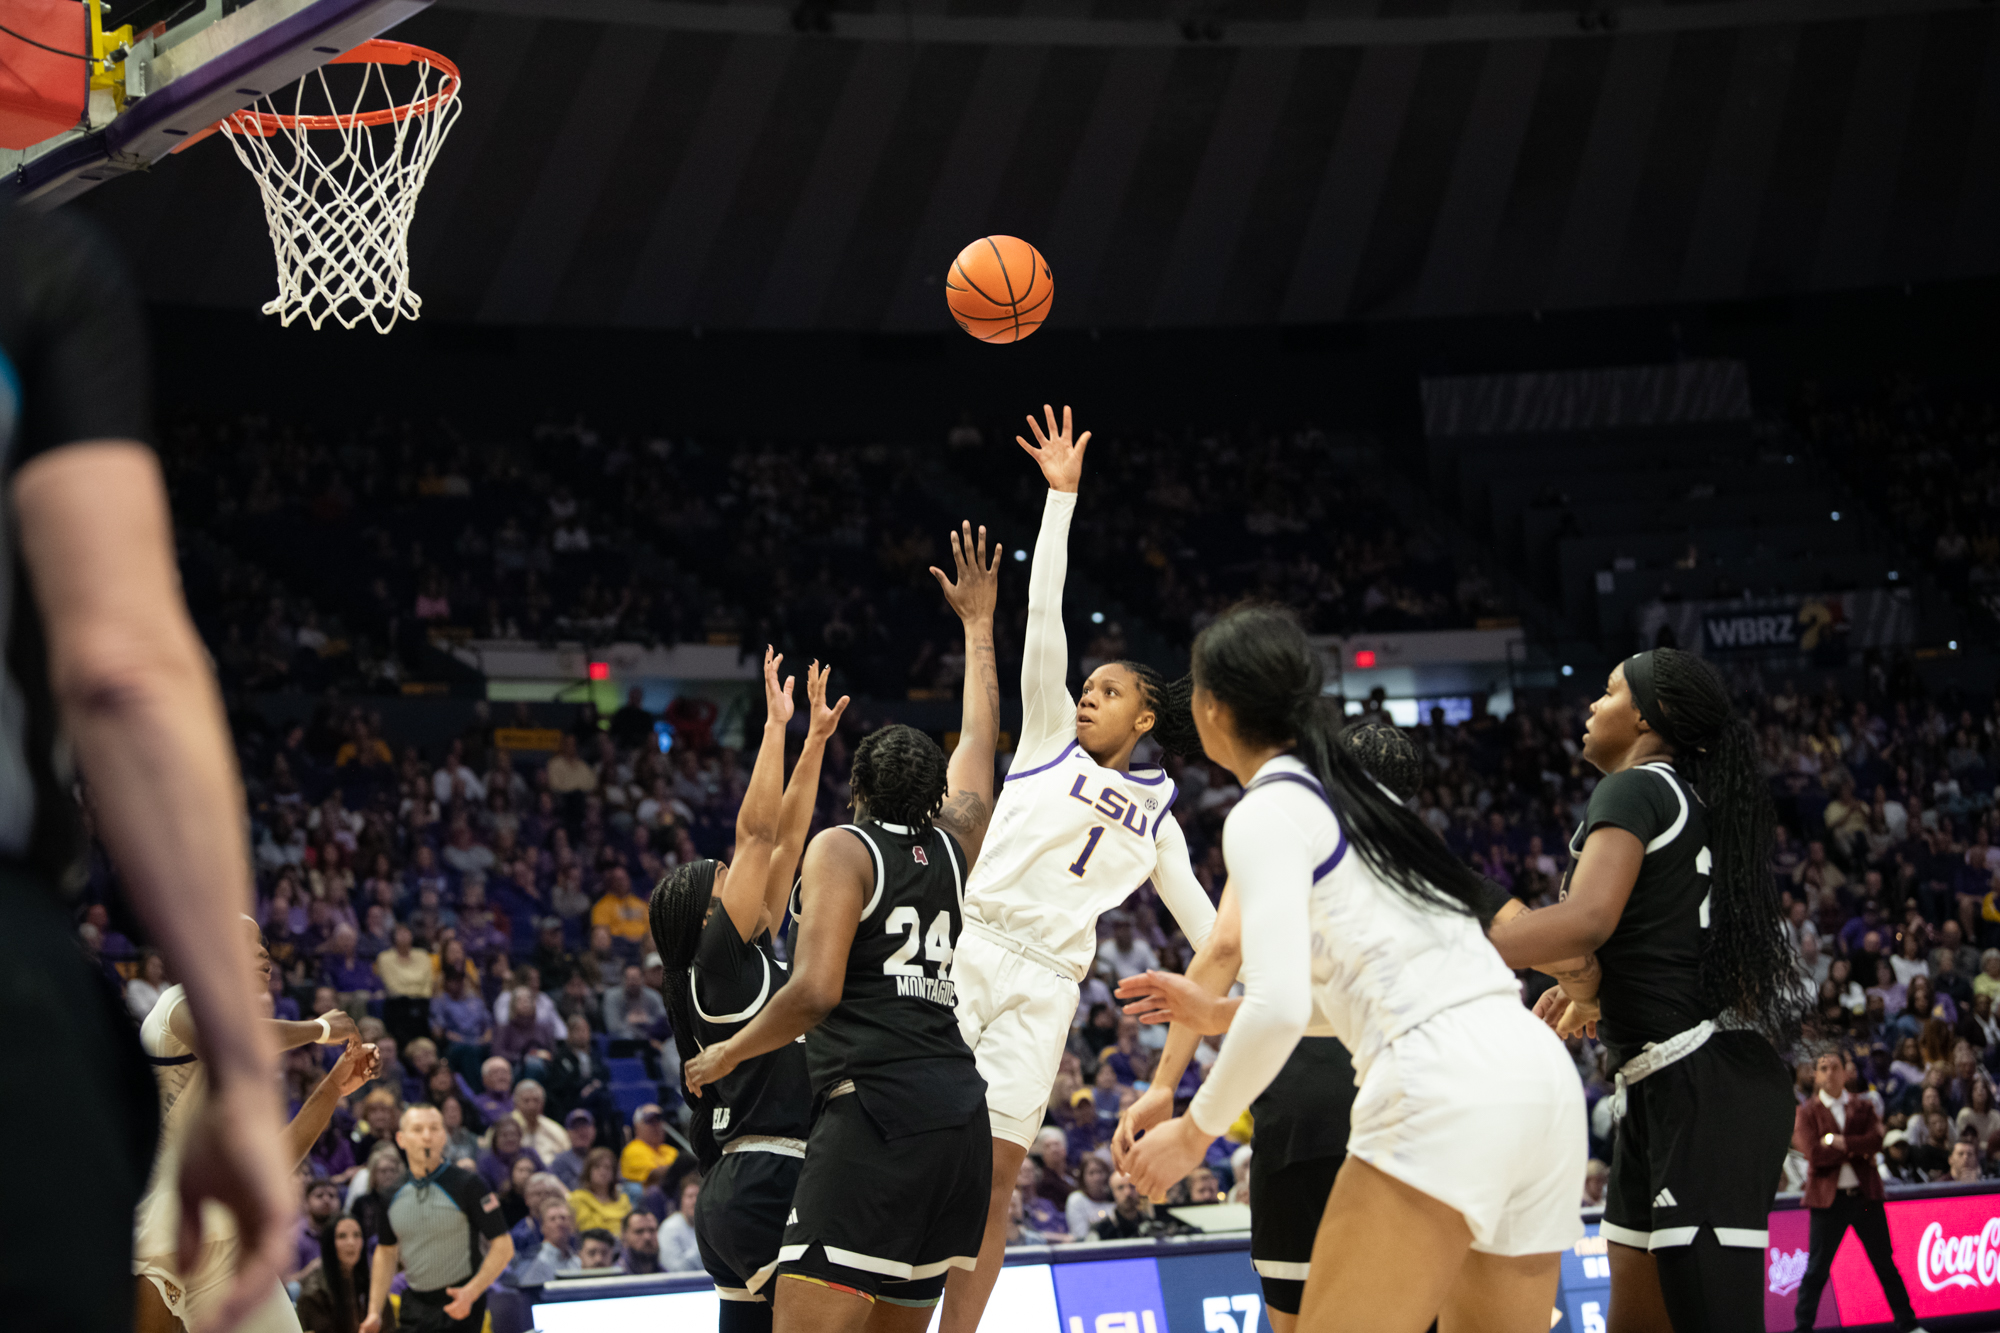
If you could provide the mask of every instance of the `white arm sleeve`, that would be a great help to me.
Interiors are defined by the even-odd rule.
[[[1160,815],[1156,839],[1157,857],[1154,882],[1161,899],[1195,950],[1199,950],[1209,937],[1216,919],[1216,910],[1193,872],[1184,834],[1176,820],[1168,810]]]
[[[1282,792],[1273,791],[1245,801],[1228,818],[1224,832],[1224,853],[1240,901],[1242,962],[1239,976],[1246,993],[1210,1073],[1190,1106],[1189,1114],[1203,1134],[1221,1135],[1278,1074],[1303,1033],[1311,1015],[1311,963],[1308,903],[1313,864],[1304,831],[1285,813]]]
[[[1031,565],[1028,613],[1022,664],[1022,726],[1016,752],[1016,765],[1048,761],[1075,736],[1075,704],[1065,688],[1069,661],[1061,608],[1067,567],[1067,537],[1077,498],[1074,493],[1049,491]]]

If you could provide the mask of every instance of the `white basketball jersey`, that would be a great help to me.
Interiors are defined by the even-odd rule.
[[[968,921],[1051,953],[1073,966],[1079,977],[1091,967],[1098,949],[1097,920],[1155,874],[1158,861],[1157,839],[1178,791],[1163,769],[1140,765],[1128,773],[1099,766],[1073,739],[1053,761],[1008,776],[966,890],[964,910]]]
[[[184,987],[178,984],[165,989],[141,1026],[141,1045],[153,1067],[160,1098],[161,1130],[151,1180],[135,1214],[135,1259],[156,1259],[174,1254],[178,1239],[180,1207],[177,1185],[189,1125],[208,1094],[206,1074],[194,1051],[172,1033],[169,1021],[174,1010],[186,1003]],[[211,1200],[204,1204],[202,1212],[204,1246],[234,1239],[237,1234],[235,1217],[228,1209]]]

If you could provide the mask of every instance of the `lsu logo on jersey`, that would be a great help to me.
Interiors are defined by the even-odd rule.
[[[1071,798],[1090,806],[1108,820],[1142,837],[1147,833],[1149,821],[1148,811],[1157,805],[1157,798],[1149,798],[1144,808],[1111,786],[1104,786],[1098,796],[1094,798],[1085,793],[1084,787],[1089,775],[1078,774],[1069,793]]]

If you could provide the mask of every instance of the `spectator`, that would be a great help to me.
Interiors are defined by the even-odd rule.
[[[605,1116],[608,1124],[615,1116],[606,1113],[613,1110],[609,1095],[610,1071],[602,1058],[597,1054],[590,1025],[582,1015],[571,1015],[567,1021],[566,1039],[549,1062],[546,1077],[555,1106],[571,1108],[570,1114],[580,1107]]]
[[[439,1108],[446,1131],[447,1142],[443,1160],[460,1165],[472,1163],[467,1169],[475,1171],[479,1149],[476,1122],[468,1118],[468,1102],[460,1092],[453,1090],[441,1095],[432,1103]]]
[[[1113,1210],[1094,1225],[1093,1234],[1097,1240],[1130,1240],[1153,1234],[1154,1222],[1151,1206],[1126,1174],[1119,1172],[1112,1175],[1111,1186]]]
[[[141,950],[138,971],[125,986],[127,1007],[136,1019],[143,1021],[171,983],[167,978],[164,958],[154,949]]]
[[[1128,913],[1120,912],[1113,915],[1111,938],[1099,947],[1098,958],[1109,965],[1115,973],[1118,981],[1159,966],[1159,960],[1151,944],[1144,940],[1136,938],[1132,918]]]
[[[322,1223],[314,1238],[322,1253],[321,1262],[302,1278],[295,1311],[302,1333],[352,1333],[367,1315],[370,1275],[360,1223],[351,1217],[342,1216]],[[380,1327],[387,1333],[393,1333],[398,1327],[395,1310],[385,1306]]]
[[[514,1158],[509,1166],[507,1179],[497,1195],[505,1223],[511,1229],[529,1216],[528,1186],[531,1179],[540,1172],[529,1154],[523,1153]]]
[[[594,925],[591,930],[587,949],[575,957],[576,970],[591,990],[600,992],[616,983],[622,969],[610,929],[602,925]]]
[[[1037,1184],[1038,1194],[1058,1208],[1064,1208],[1071,1194],[1075,1192],[1077,1183],[1068,1171],[1068,1137],[1062,1129],[1051,1126],[1043,1128],[1038,1134],[1033,1145],[1033,1155],[1043,1168]]]
[[[620,1158],[621,1179],[644,1184],[654,1171],[670,1166],[680,1154],[678,1149],[666,1143],[665,1117],[659,1106],[649,1103],[634,1109],[633,1120],[634,1138],[625,1145]]]
[[[617,1157],[609,1147],[593,1147],[587,1153],[578,1183],[567,1198],[579,1226],[586,1229],[597,1227],[616,1230],[634,1208],[632,1200],[619,1185]]]
[[[611,1232],[602,1228],[588,1228],[581,1231],[578,1250],[581,1272],[612,1270],[617,1250],[617,1240]]]
[[[444,1047],[447,1061],[457,1068],[477,1067],[485,1059],[494,1035],[491,1011],[472,984],[466,972],[447,968],[442,975],[440,990],[430,1001],[430,1018],[433,1034]]]
[[[1033,1155],[1023,1159],[1016,1181],[1015,1196],[1019,1206],[1021,1235],[1019,1243],[1036,1244],[1051,1244],[1070,1240],[1066,1219],[1061,1211],[1041,1192],[1041,1180],[1045,1171]]]
[[[518,968],[513,985],[495,999],[494,1016],[496,1024],[506,1024],[513,1015],[514,992],[524,989],[530,993],[537,1019],[553,1026],[558,1034],[562,1031],[562,1023],[554,999],[543,990],[540,970],[531,963]]]
[[[461,807],[477,806],[485,803],[487,796],[485,784],[464,760],[462,741],[454,740],[450,744],[446,759],[432,776],[432,790],[440,807],[448,807],[455,804]]]
[[[400,1096],[390,1085],[378,1083],[363,1096],[360,1122],[352,1133],[355,1158],[367,1160],[379,1144],[394,1145],[394,1137],[402,1109]]]
[[[549,990],[561,991],[575,971],[576,960],[564,947],[564,924],[559,916],[545,916],[539,920],[539,934],[534,956],[534,967],[539,977],[544,995]]]
[[[301,1280],[310,1269],[322,1259],[321,1231],[341,1213],[342,1201],[340,1188],[331,1180],[316,1178],[308,1181],[305,1191],[305,1209],[296,1226],[295,1263],[283,1276],[287,1284]]]
[[[1947,1178],[1954,1183],[1971,1183],[1980,1181],[1983,1177],[1978,1146],[1970,1139],[1961,1139],[1954,1143],[1950,1151]]]
[[[612,716],[609,723],[609,735],[622,748],[631,750],[656,749],[655,724],[658,719],[643,706],[644,690],[634,686],[628,692],[626,702]]]
[[[507,1117],[512,1108],[513,1069],[506,1060],[497,1056],[487,1058],[480,1066],[482,1089],[473,1095],[473,1102],[480,1114],[482,1122],[490,1126]]]
[[[408,925],[397,923],[391,931],[391,947],[375,956],[375,968],[384,995],[383,1020],[388,1029],[407,1050],[410,1042],[428,1032],[432,998],[435,994],[437,977],[431,953],[415,947],[415,935]]]
[[[629,876],[621,867],[613,867],[604,877],[605,892],[592,907],[590,918],[592,926],[606,929],[614,941],[623,941],[630,950],[634,951],[649,939],[648,908],[646,901],[633,893]]]
[[[634,1275],[649,1275],[662,1272],[659,1224],[651,1213],[635,1210],[625,1218],[620,1235],[621,1260],[620,1267],[624,1272]]]
[[[1930,963],[1921,933],[1913,929],[1904,929],[1899,942],[1899,954],[1890,960],[1897,982],[1907,987],[1917,978],[1929,979],[1931,974]]]
[[[543,1164],[533,1149],[525,1146],[521,1124],[509,1114],[496,1120],[490,1133],[490,1146],[479,1158],[478,1171],[496,1191],[506,1188],[516,1159],[527,1157],[537,1171],[543,1169]]]
[[[509,993],[512,1000],[506,1018],[497,1018],[491,1047],[494,1058],[520,1065],[534,1073],[545,1073],[547,1063],[563,1040],[562,1027],[551,1014],[544,1018],[535,1002],[535,994],[526,986],[517,986]]]
[[[1884,1137],[1884,1169],[1888,1179],[1903,1184],[1925,1184],[1929,1178],[1917,1161],[1906,1132],[1902,1130],[1891,1130]]]
[[[322,963],[322,974],[327,984],[336,991],[336,1005],[345,1010],[358,1022],[366,1016],[369,1000],[382,998],[372,961],[357,956],[359,933],[351,926],[343,924],[335,928]]]
[[[2000,996],[2000,948],[1989,947],[1980,954],[1980,971],[1973,979],[1972,984],[1975,997],[1983,996],[1990,1001]]]
[[[653,1028],[666,1018],[664,1002],[658,991],[645,987],[642,968],[635,964],[624,968],[622,985],[606,993],[602,1006],[605,1030],[614,1041],[644,1040]]]
[[[680,1181],[676,1194],[677,1207],[659,1227],[658,1240],[659,1261],[662,1272],[701,1272],[703,1263],[696,1240],[694,1222],[702,1181],[698,1173],[690,1172]]]
[[[519,1285],[525,1287],[540,1287],[559,1274],[577,1271],[582,1266],[577,1250],[577,1230],[568,1203],[558,1198],[545,1204],[537,1219],[542,1239],[540,1248],[532,1262],[521,1271]]]
[[[1990,1079],[1981,1071],[1972,1077],[1965,1104],[1958,1112],[1954,1128],[1961,1137],[1970,1134],[1977,1143],[1987,1143],[2000,1133],[2000,1108],[1996,1108],[1993,1088]]]
[[[368,1157],[365,1172],[357,1174],[353,1185],[362,1192],[349,1195],[348,1212],[360,1222],[365,1238],[372,1243],[379,1240],[391,1202],[406,1178],[406,1165],[396,1143],[386,1142],[377,1145]]]
[[[549,789],[559,797],[574,795],[580,796],[595,791],[598,785],[598,774],[589,763],[580,756],[575,735],[564,735],[558,753],[547,762],[546,771]]]
[[[566,1188],[572,1190],[578,1188],[585,1157],[592,1149],[596,1136],[596,1123],[589,1111],[577,1107],[563,1119],[570,1146],[549,1159],[549,1171],[563,1181]]]
[[[530,1174],[523,1192],[527,1207],[527,1214],[511,1226],[509,1233],[515,1254],[501,1280],[509,1287],[521,1286],[520,1276],[536,1259],[543,1241],[538,1218],[548,1202],[566,1200],[568,1191],[555,1176],[545,1171]]]
[[[546,1163],[570,1149],[570,1137],[564,1128],[545,1114],[546,1094],[542,1085],[534,1079],[525,1078],[516,1083],[512,1091],[512,1109],[509,1114],[523,1129],[525,1143]]]
[[[1080,1184],[1067,1198],[1065,1212],[1072,1239],[1081,1241],[1090,1237],[1096,1224],[1115,1209],[1110,1185],[1112,1173],[1109,1163],[1095,1153],[1083,1157],[1079,1170]]]

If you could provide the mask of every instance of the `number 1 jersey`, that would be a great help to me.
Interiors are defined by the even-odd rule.
[[[1178,789],[1162,768],[1138,766],[1129,773],[1099,766],[1073,739],[1053,761],[1008,775],[966,894],[966,917],[986,929],[1041,947],[1072,966],[1079,980],[1093,964],[1098,949],[1097,920],[1156,874],[1164,837],[1182,865],[1187,859],[1181,832],[1169,813]],[[1174,913],[1192,939],[1205,937],[1214,909],[1203,915],[1182,907]],[[1200,908],[1208,903],[1196,886],[1192,898]]]
[[[938,827],[919,834],[906,826],[869,821],[839,827],[866,845],[875,869],[872,894],[865,903],[848,956],[841,1000],[820,1024],[806,1034],[806,1058],[814,1092],[820,1099],[842,1081],[853,1081],[865,1107],[888,1137],[961,1123],[984,1099],[985,1085],[959,1032],[949,965],[961,931],[965,875],[963,851],[952,836]],[[800,892],[794,889],[793,915],[801,914]]]

